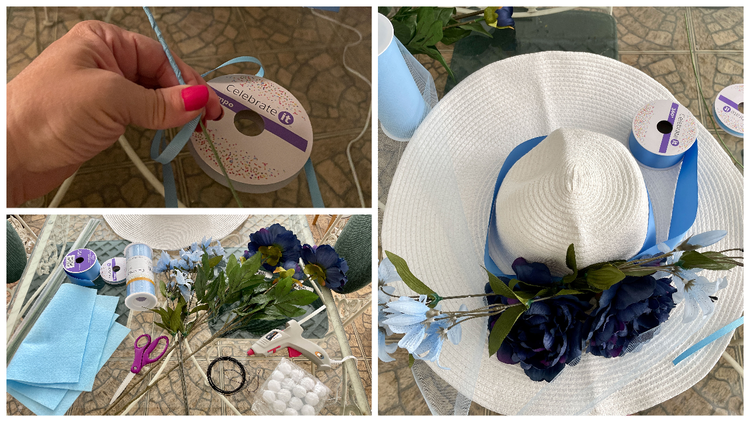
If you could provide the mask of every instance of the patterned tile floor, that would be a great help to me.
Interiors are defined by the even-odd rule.
[[[126,367],[132,362],[132,350],[126,340],[98,375],[93,393],[84,393],[74,404],[67,414],[100,414],[109,401],[111,394],[118,386],[127,371]],[[372,402],[372,318],[371,307],[367,306],[363,313],[355,317],[345,329],[353,355],[357,357],[359,374],[371,405]],[[159,384],[156,391],[148,393],[150,398],[145,398],[129,414],[142,415],[184,415],[184,409],[179,376],[173,372],[170,386],[165,382]],[[202,377],[190,363],[186,368],[190,415],[225,415],[233,413],[203,383]],[[248,372],[246,388],[227,398],[243,414],[252,414],[251,407],[258,386],[256,374],[261,383],[270,376],[277,362],[262,362],[240,359],[245,365]],[[204,371],[211,360],[218,356],[243,356],[243,352],[232,349],[237,347],[247,350],[250,346],[251,340],[220,340],[195,356]],[[333,388],[341,383],[342,367],[329,371],[315,371],[312,364],[301,358],[294,362]],[[307,220],[316,243],[320,241],[328,228],[331,216],[321,215],[313,225],[314,216],[308,215]],[[6,393],[6,411],[8,415],[33,414]],[[22,215],[21,217],[38,236],[46,217],[38,215]],[[139,324],[145,329],[153,328],[151,312],[141,312],[136,318],[132,328],[136,331]],[[335,338],[330,338],[323,346],[333,359],[342,359],[342,353]],[[373,292],[370,285],[358,291],[347,295],[346,299],[369,300]],[[191,342],[194,348],[211,334],[206,330],[197,334]],[[335,406],[327,406],[322,414],[335,414]],[[341,301],[338,308],[343,315],[352,315],[352,310],[342,309]],[[7,302],[10,300],[10,291],[17,283],[8,284]],[[152,334],[153,338],[161,334]],[[109,378],[101,374],[110,374]]]
[[[301,103],[310,116],[315,140],[312,157],[324,202],[327,207],[361,207],[346,154],[347,144],[358,135],[366,123],[370,98],[370,86],[345,70],[342,60],[345,45],[358,40],[355,33],[318,17],[308,8],[177,8],[158,7],[153,10],[167,42],[174,53],[201,73],[239,55],[251,55],[260,59],[265,67],[265,77],[287,88]],[[95,19],[108,21],[128,30],[155,37],[142,8],[29,8],[13,7],[8,9],[7,28],[7,81],[11,80],[31,62],[40,52],[82,20]],[[165,202],[128,159],[122,147],[117,142],[82,166],[74,182],[61,203],[61,207],[163,207]],[[179,199],[189,207],[236,207],[229,190],[205,175],[186,148],[178,156],[174,168]],[[342,23],[355,27],[362,34],[363,42],[347,50],[347,64],[370,79],[371,69],[371,8],[342,8],[339,13],[317,11]],[[287,186],[270,194],[239,194],[245,207],[311,207],[312,203],[304,174],[300,174]],[[367,131],[364,138],[351,146],[352,158],[368,207],[371,195],[371,132]],[[150,159],[149,150],[154,131],[132,126],[125,133],[126,138],[153,174],[161,181],[161,166]],[[232,65],[210,76],[234,73],[255,73],[258,65]],[[28,202],[24,206],[48,206],[57,190]]]
[[[697,54],[697,65],[704,96],[710,106],[720,90],[727,86],[743,82],[743,8],[733,8],[635,7],[612,9],[617,25],[620,60],[650,75],[670,90],[682,104],[686,105],[706,128],[723,139],[734,156],[742,163],[744,154],[743,139],[731,136],[721,130],[714,130],[707,111],[699,99],[698,88],[690,60],[688,40],[685,30],[685,12],[694,50]],[[743,380],[723,357],[707,376],[692,388],[668,401],[639,413],[646,415],[666,414],[671,415],[740,415],[744,413]],[[396,363],[379,363],[379,414],[430,414],[406,363],[407,354],[399,350]],[[440,63],[418,54],[417,59],[432,73],[441,99],[448,75]],[[379,130],[379,157],[388,156],[397,161],[407,144],[390,140]],[[394,165],[381,159],[379,163],[379,200],[386,203],[392,175],[381,170]],[[743,330],[740,326],[727,350],[729,355],[743,366]],[[452,46],[442,46],[441,51],[449,64],[452,56]],[[474,404],[470,414],[493,414]],[[379,222],[382,223],[383,209],[379,209]]]

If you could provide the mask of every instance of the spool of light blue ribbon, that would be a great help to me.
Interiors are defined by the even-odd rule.
[[[156,289],[153,271],[152,270],[152,251],[150,247],[142,243],[132,243],[125,248],[127,274],[126,291],[127,295],[125,301],[126,306],[132,310],[146,310],[151,309],[157,305]]]
[[[427,114],[427,106],[422,94],[416,84],[402,54],[404,48],[394,35],[393,27],[388,18],[378,13],[378,99],[379,105],[378,118],[385,133],[394,140],[408,140]]]

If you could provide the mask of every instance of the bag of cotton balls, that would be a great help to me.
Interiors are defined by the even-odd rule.
[[[324,406],[331,393],[330,389],[316,378],[288,359],[282,359],[270,376],[257,392],[251,410],[257,415],[317,415]]]

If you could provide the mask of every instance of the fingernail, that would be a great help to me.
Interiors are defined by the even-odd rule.
[[[222,106],[221,111],[221,113],[219,117],[215,119],[214,120],[214,121],[218,121],[222,119],[224,115],[224,110]]]
[[[207,103],[209,96],[208,88],[204,85],[197,85],[185,88],[181,92],[186,111],[194,111],[203,108]]]

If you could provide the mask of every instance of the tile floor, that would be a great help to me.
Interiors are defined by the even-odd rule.
[[[315,140],[312,157],[324,202],[327,207],[361,207],[346,154],[347,144],[359,134],[367,120],[371,89],[368,85],[345,70],[342,60],[344,46],[358,39],[355,33],[318,17],[308,8],[179,8],[158,7],[153,10],[172,52],[201,73],[239,55],[251,55],[260,59],[265,67],[265,77],[287,88],[301,103],[310,116]],[[123,28],[155,38],[142,8],[115,7],[111,8],[32,8],[8,7],[7,28],[7,81],[11,80],[31,62],[40,52],[82,20],[95,19],[108,21]],[[74,182],[61,203],[61,207],[164,207],[163,199],[134,167],[117,142],[82,166]],[[236,206],[229,190],[205,175],[186,148],[176,157],[174,168],[179,199],[188,206],[220,208]],[[362,34],[363,42],[347,50],[347,65],[371,79],[371,8],[342,8],[338,13],[323,11],[318,12],[355,28]],[[300,174],[287,186],[270,194],[239,194],[245,207],[312,207],[305,174]],[[372,169],[371,132],[367,131],[363,139],[352,145],[351,153],[366,202],[370,206]],[[154,131],[132,126],[127,129],[125,136],[149,169],[161,180],[161,166],[150,159],[149,150]],[[255,73],[258,65],[233,65],[216,72],[212,77],[233,73]],[[49,205],[57,190],[28,203],[24,206],[43,207]]]
[[[697,63],[703,93],[710,107],[719,90],[727,86],[743,82],[743,8],[632,7],[612,9],[616,20],[620,60],[650,75],[670,90],[716,137],[720,136],[734,156],[742,163],[744,154],[743,139],[731,136],[721,130],[714,130],[706,109],[699,98],[698,88],[690,59],[688,40],[685,29],[685,12]],[[646,415],[666,414],[671,415],[699,414],[704,415],[744,415],[743,378],[722,358],[707,376],[692,388],[668,401],[639,413]],[[395,415],[406,414],[430,414],[407,365],[407,354],[399,350],[396,362],[388,363],[379,362],[379,414]],[[439,97],[442,98],[448,74],[440,63],[419,54],[418,59],[431,73],[435,81]],[[407,144],[390,140],[379,130],[378,148],[380,157],[388,156],[397,161]],[[743,331],[741,326],[726,352],[743,365]],[[392,175],[381,171],[379,175],[378,195],[382,203],[386,201]],[[440,49],[449,64],[452,56],[452,46],[444,46]],[[470,414],[493,414],[474,403]],[[388,168],[389,163],[380,160],[379,169]],[[382,208],[379,217],[382,224]]]
[[[371,285],[345,296],[350,306],[345,306],[346,302],[339,302],[339,310],[345,321],[349,316],[353,320],[345,328],[352,354],[356,356],[360,376],[370,403],[372,403],[372,318],[371,307],[367,306],[362,314],[356,316],[352,307],[356,300],[364,303],[372,297]],[[66,414],[72,415],[91,414],[101,414],[109,401],[112,391],[118,387],[126,371],[125,367],[132,362],[132,351],[125,341],[98,375],[93,393],[83,393]],[[141,415],[185,415],[179,377],[176,371],[171,376],[172,384],[159,383],[156,391],[150,392],[130,414]],[[233,413],[203,384],[202,376],[191,365],[187,365],[188,400],[191,415],[225,415]],[[262,381],[269,377],[277,362],[246,361],[239,358],[245,364],[248,375],[247,387],[228,398],[241,414],[250,414],[255,390],[258,386],[255,375]],[[249,348],[251,340],[220,340],[195,356],[204,371],[210,361],[219,356],[244,356],[242,352],[232,348]],[[304,359],[294,361],[332,388],[340,384],[341,368],[323,372],[314,370],[312,364]],[[307,220],[316,243],[323,238],[332,217],[328,215],[320,215],[317,222],[313,224],[314,215],[308,215]],[[8,415],[33,414],[11,396],[6,394],[6,411]],[[23,220],[27,223],[34,233],[38,235],[45,221],[45,216],[35,215],[22,215]],[[153,312],[140,312],[131,328],[135,331],[140,331],[135,326],[152,327]],[[334,336],[321,346],[327,350],[332,358],[340,360],[343,356],[336,340]],[[206,330],[197,334],[191,344],[194,348],[211,334]],[[327,406],[322,414],[334,414],[335,406]],[[7,300],[10,301],[10,292],[16,283],[8,284]],[[338,302],[343,296],[334,295]],[[99,230],[107,231],[108,227]]]

